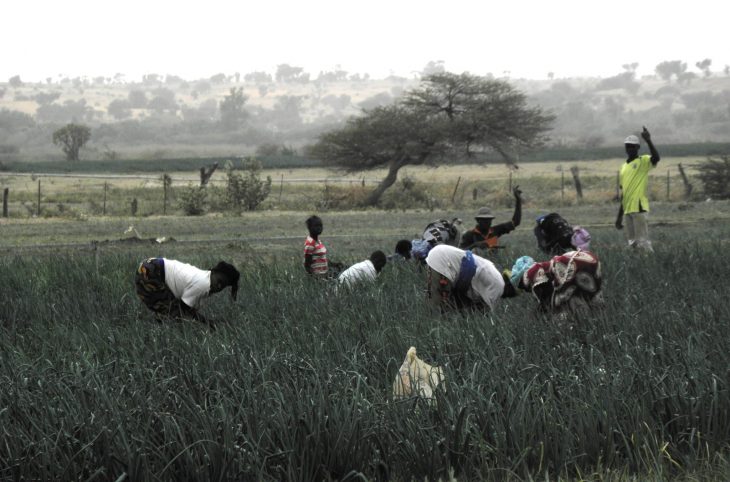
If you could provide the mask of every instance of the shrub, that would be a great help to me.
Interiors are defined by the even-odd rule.
[[[253,211],[270,195],[272,181],[269,175],[264,182],[260,177],[262,167],[261,163],[253,158],[246,158],[243,164],[244,174],[239,174],[231,166],[227,170],[227,181],[225,195],[227,205],[237,211]]]
[[[730,156],[726,155],[722,155],[719,160],[711,157],[704,163],[698,166],[699,173],[698,177],[704,186],[704,190],[707,195],[720,199],[730,199]]]
[[[191,185],[181,191],[179,204],[184,213],[192,216],[204,214],[207,198],[207,192],[205,187]]]

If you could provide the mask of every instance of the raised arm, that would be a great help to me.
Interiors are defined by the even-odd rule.
[[[516,228],[521,223],[522,203],[522,199],[521,197],[522,191],[520,190],[518,184],[513,188],[513,192],[515,199],[515,210],[513,214],[512,221],[514,227]]]
[[[646,142],[649,148],[651,155],[651,162],[655,167],[660,160],[660,156],[651,139],[651,135],[645,126],[643,126],[643,130],[641,134],[642,137]]]

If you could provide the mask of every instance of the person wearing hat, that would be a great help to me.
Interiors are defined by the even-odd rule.
[[[600,306],[603,302],[601,287],[602,283],[601,264],[597,256],[589,251],[578,250],[556,255],[547,261],[539,262],[528,256],[522,256],[515,261],[510,274],[510,281],[515,289],[521,289],[532,293],[538,303],[538,309],[543,312],[561,316],[583,313],[591,307]]]
[[[513,192],[515,199],[515,209],[512,219],[508,222],[492,225],[492,222],[495,217],[489,208],[485,207],[480,208],[476,216],[477,225],[471,230],[467,231],[462,235],[459,247],[462,249],[474,250],[472,249],[484,249],[491,250],[497,248],[499,243],[499,237],[512,231],[521,223],[521,206],[522,202],[521,193],[519,186],[515,186]]]
[[[623,227],[623,219],[626,219],[628,245],[651,252],[653,248],[649,239],[647,216],[649,209],[649,203],[646,195],[649,171],[654,168],[660,160],[659,154],[652,141],[648,129],[644,126],[640,136],[646,141],[650,151],[650,155],[639,155],[640,142],[638,137],[634,135],[628,136],[624,141],[627,160],[620,169],[619,178],[619,183],[621,191],[620,200],[620,205],[615,225],[620,231]]]
[[[231,299],[236,300],[240,275],[239,271],[231,264],[221,261],[215,266],[209,270],[202,270],[194,266],[176,260],[165,258],[148,258],[140,263],[135,275],[135,289],[139,298],[151,311],[155,312],[157,320],[161,321],[163,317],[180,318],[189,318],[206,323],[211,324],[199,311],[202,301],[212,294],[222,291],[226,287],[231,286]]]

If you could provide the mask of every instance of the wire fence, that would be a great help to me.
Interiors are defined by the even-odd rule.
[[[3,197],[2,217],[75,216],[140,216],[181,214],[180,199],[184,190],[201,185],[201,177],[188,174],[165,175],[121,174],[0,173],[0,187]],[[390,189],[394,196],[390,207],[415,208],[421,203],[435,203],[440,207],[473,205],[488,202],[498,205],[511,203],[511,189],[519,184],[526,193],[528,201],[558,206],[580,203],[599,203],[618,199],[618,176],[616,168],[597,166],[565,166],[553,163],[513,170],[504,167],[500,169],[490,168],[475,175],[473,170],[442,172],[438,170],[414,175],[407,170],[401,173],[399,181]],[[354,207],[382,180],[377,177],[306,177],[281,173],[271,179],[270,193],[262,207],[268,209],[284,209]],[[656,200],[682,200],[696,194],[700,187],[695,179],[697,164],[661,166],[652,171],[649,196]],[[216,175],[205,181],[209,189],[208,210],[225,211],[224,193],[227,181],[226,175]]]

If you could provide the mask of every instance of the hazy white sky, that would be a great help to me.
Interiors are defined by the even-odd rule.
[[[614,75],[622,71],[622,64],[639,62],[639,75],[652,73],[655,65],[664,60],[683,60],[695,71],[694,63],[710,57],[713,71],[721,71],[730,61],[727,17],[721,0],[666,1],[616,0],[376,0],[360,1],[336,0],[175,1],[165,0],[129,0],[114,2],[107,0],[21,0],[6,2],[0,8],[3,18],[0,34],[0,82],[18,74],[26,82],[66,76],[112,76],[119,71],[133,81],[148,73],[175,74],[190,80],[218,74],[263,70],[273,74],[280,63],[301,66],[314,77],[322,70],[334,70],[337,65],[351,73],[368,73],[375,79],[392,74],[410,76],[413,71],[421,71],[428,61],[444,60],[447,71],[502,75],[508,70],[512,77],[545,78],[550,71],[557,77]]]

